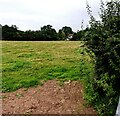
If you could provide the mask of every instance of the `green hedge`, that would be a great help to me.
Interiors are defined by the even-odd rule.
[[[120,90],[119,86],[120,82],[120,24],[119,26],[120,22],[120,2],[118,1],[112,1],[105,4],[105,6],[103,2],[101,2],[101,9],[100,7],[101,13],[100,15],[101,21],[96,21],[94,17],[92,16],[91,11],[89,5],[87,5],[88,13],[90,16],[90,28],[88,32],[86,32],[85,36],[85,40],[89,40],[86,43],[88,50],[94,53],[94,55],[91,55],[94,57],[95,63],[95,73],[93,78],[90,78],[89,82],[87,83],[86,92],[86,98],[97,110],[100,115],[105,115],[103,116],[110,115],[112,116],[115,115],[116,107],[117,109],[118,98],[120,94]]]

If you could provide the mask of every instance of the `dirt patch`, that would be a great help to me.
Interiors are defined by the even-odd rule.
[[[38,86],[33,88],[25,89],[20,89],[14,92],[4,93],[2,95],[2,113],[9,114],[79,114],[96,114],[95,110],[91,107],[85,107],[85,102],[83,98],[83,88],[81,84],[77,82],[65,82],[63,86],[60,86],[57,81],[53,80],[49,80],[42,86]]]

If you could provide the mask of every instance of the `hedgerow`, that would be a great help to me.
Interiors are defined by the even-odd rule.
[[[99,14],[101,20],[99,21],[95,21],[97,20],[93,17],[92,12],[89,5],[87,5],[88,15],[89,13],[90,19],[90,26],[89,31],[86,32],[85,36],[85,40],[87,40],[86,45],[89,51],[90,51],[93,53],[92,55],[94,59],[95,66],[94,73],[95,71],[94,77],[89,79],[86,85],[86,98],[90,104],[91,104],[96,108],[98,112],[101,116],[112,115],[112,116],[115,115],[116,110],[118,101],[118,98],[120,94],[120,46],[120,3],[119,1],[115,1],[107,2],[105,5],[101,0],[100,12],[101,10],[100,15]]]

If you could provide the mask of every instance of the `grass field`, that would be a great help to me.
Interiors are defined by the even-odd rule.
[[[2,90],[3,92],[14,91],[20,88],[24,87],[28,87],[37,85],[41,85],[46,81],[52,79],[56,79],[61,81],[62,82],[70,80],[80,80],[84,78],[89,78],[92,76],[93,72],[93,63],[92,63],[90,58],[86,53],[83,48],[79,46],[83,44],[83,43],[79,41],[74,42],[74,41],[64,41],[38,42],[23,42],[3,41],[2,44]]]

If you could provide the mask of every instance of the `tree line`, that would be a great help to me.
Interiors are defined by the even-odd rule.
[[[46,25],[40,28],[42,29],[34,31],[30,30],[24,31],[19,30],[17,26],[15,25],[7,26],[9,25],[5,25],[3,26],[2,27],[2,40],[15,41],[63,41],[67,40],[76,41],[82,40],[82,38],[84,34],[88,29],[87,27],[85,30],[81,30],[75,33],[76,32],[73,32],[71,27],[65,26],[57,32],[56,31],[51,25]]]

